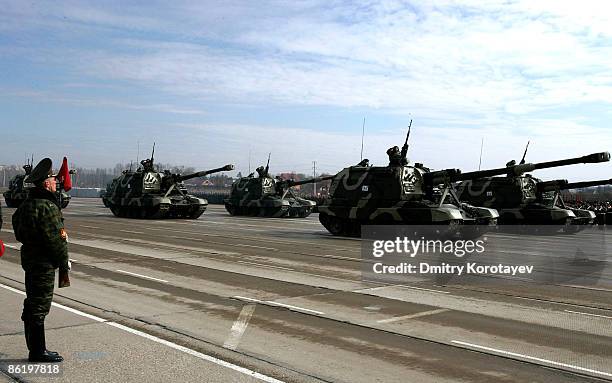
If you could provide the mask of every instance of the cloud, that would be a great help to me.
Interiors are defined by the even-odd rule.
[[[167,104],[137,104],[124,101],[106,99],[98,97],[74,97],[47,91],[19,90],[14,90],[2,89],[2,97],[11,97],[35,99],[40,101],[47,102],[65,104],[74,106],[95,107],[103,107],[160,112],[167,113],[189,115],[202,115],[206,113],[203,110],[182,108],[175,105]],[[65,88],[79,88],[83,87],[88,88],[92,85],[84,84],[66,84]]]
[[[612,23],[609,3],[585,1],[460,1],[443,0],[430,2],[378,1],[356,3],[315,1],[293,2],[201,2],[150,3],[147,7],[123,3],[69,2],[54,4],[2,3],[4,11],[0,16],[0,30],[10,37],[0,42],[0,54],[14,62],[24,62],[51,73],[49,91],[28,96],[51,102],[90,107],[98,106],[139,110],[152,110],[196,118],[167,125],[174,132],[206,131],[206,138],[218,143],[205,155],[211,160],[227,152],[242,158],[249,150],[264,154],[273,149],[290,166],[289,159],[306,168],[313,159],[329,166],[328,171],[357,161],[361,138],[329,124],[318,123],[304,111],[300,116],[311,129],[297,128],[290,122],[279,123],[270,109],[299,108],[315,113],[325,107],[338,121],[347,115],[371,112],[398,137],[391,138],[382,128],[373,128],[367,139],[368,156],[384,164],[386,147],[401,143],[403,132],[392,131],[398,120],[416,119],[412,156],[434,167],[474,168],[481,137],[485,138],[485,163],[498,166],[519,155],[527,139],[533,140],[533,158],[549,159],[607,149],[611,136],[607,124],[612,98]],[[106,91],[82,96],[78,86],[64,87],[61,92],[53,91],[58,84],[92,84]],[[112,97],[112,86],[128,88],[140,95],[123,102]],[[269,112],[246,123],[247,108]],[[240,116],[220,115],[224,105],[233,105]],[[167,142],[177,148],[189,141],[172,136]],[[186,161],[196,161],[184,153],[176,156]],[[217,113],[203,116],[200,108]]]

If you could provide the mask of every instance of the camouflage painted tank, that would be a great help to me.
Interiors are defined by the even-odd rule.
[[[230,196],[224,201],[226,210],[232,215],[242,215],[266,217],[298,217],[303,218],[309,216],[316,205],[314,201],[296,196],[291,188],[295,186],[323,181],[333,177],[321,177],[299,181],[274,179],[268,173],[269,166],[257,168],[258,177],[251,175],[241,178],[233,183]]]
[[[3,194],[7,207],[19,207],[23,201],[27,198],[29,189],[33,187],[32,183],[25,182],[26,177],[29,175],[32,169],[32,165],[28,163],[22,167],[26,173],[17,175],[9,181],[9,188]],[[71,196],[67,193],[63,191],[58,191],[58,199],[59,199],[61,208],[66,208],[70,202]]]
[[[461,202],[452,188],[451,182],[463,179],[459,169],[432,171],[421,164],[409,165],[406,156],[408,148],[408,136],[402,150],[396,146],[388,150],[389,165],[382,167],[370,166],[367,159],[354,166],[347,167],[334,176],[329,192],[329,196],[319,208],[319,221],[332,235],[361,236],[361,225],[443,225],[463,238],[477,237],[494,225],[498,216],[494,209],[477,207]]]
[[[507,164],[506,168],[495,169],[500,171],[506,170],[506,177],[492,177],[499,174],[484,173],[481,177],[465,181],[457,186],[459,197],[463,200],[476,205],[489,207],[497,209],[500,214],[499,223],[505,225],[522,224],[545,225],[570,225],[577,217],[572,210],[544,203],[538,196],[538,186],[539,180],[526,173],[534,170],[585,163],[596,163],[610,161],[610,153],[602,152],[580,157],[532,164],[524,163],[524,158],[518,166],[513,161]]]
[[[28,189],[34,186],[33,185],[25,182],[25,178],[29,175],[32,169],[32,165],[28,163],[22,167],[26,173],[17,175],[12,179],[10,181],[8,190],[3,193],[4,198],[7,206],[10,207],[17,207],[27,198],[28,194]]]
[[[561,179],[537,183],[537,187],[538,201],[542,204],[554,208],[560,208],[570,210],[574,213],[575,217],[572,221],[574,227],[574,231],[578,231],[580,227],[594,224],[596,219],[596,214],[591,210],[567,207],[561,195],[561,191],[566,190],[578,189],[596,186],[612,185],[612,179],[604,180],[569,183],[565,180]]]
[[[183,181],[189,179],[219,172],[232,170],[234,165],[227,165],[220,168],[198,172],[186,175],[174,174],[168,171],[159,172],[155,170],[152,158],[141,161],[142,166],[135,171],[125,170],[122,175],[114,179],[107,187],[102,199],[105,206],[109,207],[115,216],[121,217],[151,219],[174,218],[186,218],[195,219],[201,216],[206,209],[208,204],[206,200],[188,194]]]

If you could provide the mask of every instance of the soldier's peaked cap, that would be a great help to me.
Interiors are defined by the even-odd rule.
[[[45,158],[40,161],[25,180],[27,182],[35,184],[39,183],[43,181],[48,178],[53,176],[52,169],[52,162],[50,158]]]

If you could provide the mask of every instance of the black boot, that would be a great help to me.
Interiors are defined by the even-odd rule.
[[[31,349],[29,336],[30,330],[30,322],[28,321],[24,321],[24,333],[26,341],[26,345],[29,352]]]
[[[30,349],[28,361],[33,362],[46,362],[44,363],[60,362],[64,359],[57,353],[49,352],[46,348],[45,339],[44,324],[37,324],[30,321],[29,337]]]

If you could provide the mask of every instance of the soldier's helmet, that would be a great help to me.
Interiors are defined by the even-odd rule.
[[[401,152],[398,146],[396,146],[389,148],[386,153],[389,157],[389,166],[398,166],[402,164]]]
[[[260,177],[264,177],[265,175],[265,170],[263,166],[258,166],[260,167],[256,168],[256,171]]]

